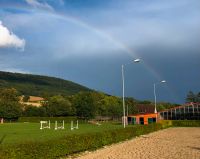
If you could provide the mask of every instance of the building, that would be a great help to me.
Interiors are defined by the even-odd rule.
[[[157,113],[153,113],[153,111],[152,106],[140,106],[139,108],[141,109],[139,114],[128,115],[128,123],[131,124],[145,124],[143,125],[149,124],[155,122],[159,120],[200,120],[200,103],[186,103],[186,104],[168,109],[161,111]],[[147,110],[146,108],[148,108],[148,112]]]
[[[27,102],[24,102],[23,99],[24,96],[21,96],[20,102],[21,104],[30,105],[38,107],[42,106],[42,103],[46,100],[44,98],[35,96],[29,96],[29,98]]]
[[[156,122],[157,120],[157,113],[144,113],[146,114],[141,114],[129,115],[128,118],[128,123],[131,124],[140,124],[145,125]]]
[[[29,96],[29,98],[28,102],[39,103],[43,102],[44,100],[44,98],[35,96]]]
[[[200,120],[200,103],[186,103],[186,104],[176,107],[161,111],[158,114],[158,118],[161,120]]]
[[[155,106],[154,105],[140,104],[141,105],[137,105],[136,108],[138,112],[138,114],[128,115],[128,124],[140,124],[145,125],[156,122],[157,120],[157,113],[154,113]]]

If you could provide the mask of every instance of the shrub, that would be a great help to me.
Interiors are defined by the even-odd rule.
[[[180,127],[200,127],[200,121],[198,120],[174,120],[172,121],[171,121],[173,126]]]
[[[172,120],[162,120],[158,122],[161,123],[163,128],[167,128],[172,126],[173,125]]]
[[[18,120],[18,122],[32,122],[39,123],[41,121],[48,121],[50,120],[51,122],[60,121],[64,120],[66,122],[72,122],[70,121],[74,120],[72,121],[79,120],[79,123],[86,122],[82,119],[80,119],[76,117],[72,116],[67,116],[69,117],[20,117]]]

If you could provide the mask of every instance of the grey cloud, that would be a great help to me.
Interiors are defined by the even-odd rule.
[[[138,54],[144,60],[140,65],[128,66],[125,68],[126,96],[131,96],[140,99],[148,99],[153,101],[153,83],[163,78],[169,82],[166,85],[158,88],[158,101],[164,101],[183,102],[187,91],[192,90],[199,91],[199,73],[200,64],[198,60],[200,51],[199,42],[200,33],[199,28],[200,22],[199,18],[200,12],[198,9],[198,1],[167,1],[167,4],[159,1],[150,1],[146,4],[138,5],[141,1],[137,1],[137,5],[129,1],[129,5],[122,1],[123,4],[120,9],[113,4],[112,8],[98,9],[82,13],[76,13],[80,19],[88,23],[95,29],[104,31],[103,36],[88,27],[83,26],[55,15],[40,12],[23,15],[9,15],[3,20],[15,29],[28,40],[25,52],[27,52],[19,57],[9,54],[1,58],[2,64],[5,60],[9,65],[6,67],[21,69],[26,68],[29,72],[60,77],[74,81],[85,85],[91,88],[107,92],[107,93],[121,96],[121,65],[129,62],[131,58],[127,52],[127,49]],[[149,70],[150,70],[159,76],[154,76]],[[121,47],[118,42],[123,44],[125,48]],[[114,44],[113,40],[119,41]],[[150,3],[153,5],[146,6]],[[68,16],[67,10],[65,15]]]

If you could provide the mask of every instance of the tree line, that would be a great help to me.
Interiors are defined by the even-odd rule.
[[[98,116],[103,117],[109,117],[113,119],[116,118],[121,118],[123,112],[122,105],[122,101],[121,97],[112,96],[100,92],[88,91],[84,92],[80,92],[74,95],[68,96],[60,95],[48,96],[44,96],[45,101],[42,102],[42,106],[38,107],[33,106],[29,105],[25,105],[19,102],[20,100],[20,93],[16,89],[13,88],[9,89],[0,89],[0,118],[2,117],[8,119],[16,119],[21,116],[31,117],[32,116],[50,117],[69,116],[77,116],[81,118],[89,119],[94,118]],[[125,98],[125,102],[128,107],[128,114],[134,114],[138,113],[137,106],[139,104],[143,104],[148,106],[154,104],[149,101],[139,101],[132,98]],[[157,107],[159,111],[165,109],[175,106],[176,105],[169,103],[158,103]],[[23,100],[27,101],[29,97],[25,96]],[[127,108],[126,111],[127,113]]]
[[[25,105],[19,102],[20,100],[20,94],[17,90],[12,88],[13,89],[0,89],[0,117],[11,119],[16,119],[21,116],[46,116],[50,117],[67,116],[76,116],[89,119],[99,115],[100,116],[120,117],[122,113],[122,103],[121,98],[113,96],[109,96],[103,93],[96,92],[90,91],[84,92],[80,92],[74,95],[68,96],[59,95],[49,96],[44,97],[45,100],[40,107],[37,107],[29,105]],[[23,100],[27,102],[28,98],[26,95]]]

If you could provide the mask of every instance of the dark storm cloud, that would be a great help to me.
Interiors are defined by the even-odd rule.
[[[81,1],[77,0],[69,1],[61,1],[55,4],[55,1],[47,0],[39,1],[32,1],[20,3],[17,1],[11,1],[6,5],[5,1],[0,2],[3,4],[0,8],[0,19],[6,26],[20,37],[23,37],[26,41],[26,50],[22,53],[12,49],[6,50],[0,50],[1,66],[2,70],[19,71],[60,77],[74,81],[85,85],[93,89],[104,91],[108,93],[121,96],[121,64],[129,63],[134,58],[140,57],[143,61],[139,64],[127,65],[125,68],[125,94],[136,98],[153,100],[153,83],[163,79],[167,80],[166,85],[159,85],[157,89],[159,101],[184,102],[185,95],[190,90],[199,91],[200,87],[199,79],[200,57],[200,32],[199,28],[200,24],[200,2],[197,0],[181,0],[157,1],[159,0],[147,1],[134,0],[126,1],[119,0],[111,1]]]

